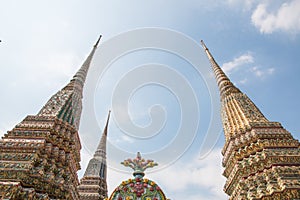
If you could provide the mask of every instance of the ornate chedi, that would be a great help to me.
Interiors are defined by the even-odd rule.
[[[82,66],[69,83],[61,90],[54,94],[37,115],[27,117],[10,131],[8,131],[0,141],[0,199],[9,199],[13,200],[26,199],[71,199],[78,200],[79,198],[77,187],[79,183],[77,173],[80,168],[80,152],[81,146],[78,134],[78,130],[82,106],[82,95],[83,87],[91,61],[100,39],[100,37],[91,52]]]
[[[151,160],[147,160],[143,159],[138,151],[136,159],[128,159],[121,163],[125,166],[133,169],[134,171],[133,176],[135,177],[132,179],[128,179],[127,181],[123,181],[113,192],[108,200],[169,200],[165,196],[163,192],[158,185],[154,182],[148,179],[143,178],[145,174],[144,171],[148,168],[154,167],[158,164]]]
[[[80,199],[81,200],[102,200],[106,198],[107,198],[107,184],[106,180],[107,176],[106,150],[107,132],[110,115],[110,110],[109,112],[105,128],[104,129],[101,139],[93,157],[89,162],[83,177],[80,181],[80,184],[78,188]]]
[[[218,65],[205,45],[201,40],[203,46],[212,66],[220,92],[221,102],[221,114],[225,137],[225,144],[222,153],[224,155],[222,164],[225,169],[223,174],[227,179],[224,190],[230,197],[230,199],[259,199],[270,200],[276,199],[280,200],[287,199],[300,199],[300,156],[299,141],[293,138],[294,137],[277,122],[272,122],[265,118],[264,116],[251,100],[237,88],[233,84]]]

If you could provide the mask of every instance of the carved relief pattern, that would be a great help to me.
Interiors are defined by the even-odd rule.
[[[80,169],[79,160],[80,162],[80,149],[81,147],[77,131],[74,127],[60,120],[54,118],[37,116],[28,116],[11,131],[8,132],[0,142],[0,180],[19,180],[21,189],[15,190],[9,190],[5,195],[11,195],[24,194],[25,188],[22,189],[21,185],[27,188],[32,188],[54,199],[79,199],[76,188],[71,185],[78,185],[78,180],[76,172]],[[32,197],[24,199],[33,199],[34,195]],[[14,194],[12,191],[16,191]]]
[[[163,192],[158,185],[154,182],[148,179],[144,178],[145,173],[144,173],[146,169],[154,167],[158,165],[157,163],[152,160],[142,158],[140,152],[138,152],[136,158],[132,159],[127,159],[120,163],[126,167],[130,167],[134,171],[133,173],[134,179],[130,179],[121,183],[114,191],[108,200],[169,200],[165,196]]]
[[[223,165],[225,169],[223,174],[227,179],[224,189],[226,193],[230,195],[230,199],[266,199],[270,198],[279,199],[288,199],[289,195],[300,199],[299,193],[291,193],[295,188],[300,190],[300,169],[299,165],[300,161],[299,141],[294,139],[289,132],[284,129],[280,123],[268,121],[250,99],[245,95],[240,92],[236,92],[225,95],[221,98],[222,108],[222,116],[223,124],[226,140],[223,150]]]
[[[227,179],[224,189],[231,199],[289,199],[289,197],[300,198],[299,193],[294,191],[300,190],[300,158],[299,141],[294,139],[291,134],[282,127],[280,123],[268,121],[250,99],[244,94],[238,92],[229,94],[221,99],[222,105],[222,116],[223,124],[226,140],[223,150],[223,165],[225,169],[223,174]]]
[[[246,131],[251,129],[252,126],[258,125],[262,126],[263,124],[269,126],[268,121],[260,111],[246,95],[240,92],[236,93],[233,93],[227,96],[222,99],[222,111],[221,109],[222,116],[222,120],[225,134],[227,140],[234,135],[246,132]]]
[[[106,180],[102,178],[95,176],[84,176],[81,180],[78,189],[80,195],[80,199],[83,200],[87,199],[88,200],[102,200],[106,198],[107,196],[107,187]]]
[[[167,200],[167,199],[162,191],[158,185],[154,182],[150,180],[141,178],[136,178],[134,179],[130,179],[126,181],[123,181],[121,185],[116,188],[110,197],[109,200]]]

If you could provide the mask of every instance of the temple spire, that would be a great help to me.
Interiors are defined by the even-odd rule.
[[[94,46],[94,48],[98,48],[97,47],[102,37],[102,35],[100,35]]]
[[[80,153],[81,145],[78,130],[82,106],[82,102],[83,88],[90,64],[100,39],[98,39],[91,52],[81,67],[68,84],[50,98],[49,100],[37,115],[29,115],[19,123],[0,140],[0,199],[66,199],[79,200],[79,196],[77,188],[79,183],[77,172],[80,168]]]
[[[106,158],[106,150],[107,134],[108,127],[110,116],[111,111],[109,109],[109,111],[105,127],[103,132],[102,135],[101,139],[95,152],[94,156],[95,158],[99,157],[103,157]]]
[[[299,185],[300,176],[294,176],[294,174],[299,174],[299,162],[300,158],[299,147],[299,141],[295,140],[288,131],[283,128],[280,123],[267,120],[254,103],[250,99],[247,95],[240,92],[229,79],[215,61],[205,44],[201,41],[203,47],[211,63],[220,90],[221,100],[221,114],[225,137],[226,140],[222,151],[223,157],[222,163],[225,168],[223,175],[228,179],[224,186],[224,191],[230,196],[229,200],[244,199],[296,199],[300,198]]]
[[[90,66],[91,61],[96,50],[101,39],[102,35],[100,35],[98,39],[94,45],[92,50],[87,58],[84,62],[82,66],[73,77],[73,78],[70,82],[66,87],[67,88],[75,89],[74,86],[76,86],[76,83],[80,85],[78,86],[81,86],[80,90],[82,90],[85,80],[87,76],[88,70]]]
[[[215,60],[209,50],[205,44],[203,40],[201,40],[201,43],[208,57],[214,72],[217,82],[220,91],[221,97],[229,93],[240,92],[238,88],[237,89],[220,67]]]
[[[80,181],[80,184],[78,188],[79,194],[81,200],[98,200],[102,200],[107,197],[107,184],[106,180],[107,176],[106,150],[107,135],[110,116],[111,111],[109,111],[105,127],[102,134],[100,141],[93,157],[89,162],[83,177]]]
[[[219,87],[221,100],[221,112],[224,131],[225,137],[227,142],[231,138],[244,132],[249,129],[253,126],[257,126],[260,124],[269,122],[264,116],[254,103],[250,100],[248,96],[244,94],[236,87],[234,85],[219,66],[206,46],[201,39],[201,43],[205,51],[210,62],[216,78],[217,83]]]
[[[76,73],[68,84],[61,90],[54,94],[41,110],[39,111],[38,116],[56,117],[70,124],[75,126],[78,131],[79,126],[81,113],[82,109],[82,100],[83,88],[91,62],[98,45],[101,38],[101,34],[92,50],[84,62],[81,67]]]

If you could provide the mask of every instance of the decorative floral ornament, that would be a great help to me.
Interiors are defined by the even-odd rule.
[[[144,160],[146,159],[142,158],[140,152],[139,151],[136,158],[132,160],[133,159],[129,159],[125,160],[122,162],[120,163],[122,164],[126,167],[129,167],[133,169],[134,171],[133,176],[139,175],[143,177],[144,176],[144,172],[147,168],[151,168],[156,166],[159,165],[152,160]]]
[[[138,151],[136,159],[128,159],[121,163],[125,166],[133,169],[134,171],[133,176],[134,174],[134,179],[128,179],[127,181],[123,181],[114,191],[109,199],[110,200],[169,200],[165,196],[163,192],[158,185],[154,182],[148,179],[143,179],[144,175],[144,171],[149,168],[159,165],[152,160],[147,160],[143,159]]]

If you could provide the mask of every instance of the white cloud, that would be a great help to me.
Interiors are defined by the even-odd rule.
[[[241,80],[238,82],[241,84],[246,84],[248,80],[249,79],[245,78]]]
[[[228,74],[235,69],[237,69],[239,67],[244,66],[242,65],[252,63],[254,62],[254,58],[253,57],[250,53],[245,53],[247,54],[244,54],[236,58],[234,58],[234,60],[223,64],[222,67],[223,71]]]
[[[258,67],[253,67],[252,69],[251,67],[251,72],[253,72],[256,77],[260,78],[264,78],[268,75],[270,75],[274,73],[275,69],[273,68],[262,69]]]
[[[189,162],[183,162],[177,163],[164,170],[155,173],[151,175],[156,182],[163,188],[169,189],[166,191],[168,198],[175,199],[184,199],[180,195],[184,194],[185,199],[203,199],[204,195],[208,199],[227,199],[226,195],[223,191],[223,187],[225,183],[225,179],[222,175],[223,167],[222,169],[221,163],[222,157],[220,148],[213,150],[205,159],[201,160],[196,156],[194,159]],[[195,192],[188,188],[193,188]],[[189,191],[190,193],[185,192]]]
[[[274,74],[272,73],[276,70],[274,68],[271,68],[267,69],[267,71],[268,74]]]
[[[115,139],[115,142],[118,143],[134,143],[135,140],[134,140],[128,136],[127,135],[123,135],[119,138]]]
[[[275,31],[282,31],[290,33],[299,33],[300,31],[300,1],[298,0],[293,0],[287,3],[282,3],[278,10],[269,11],[267,10],[268,4],[266,3],[262,3],[258,4],[251,17],[252,23],[259,29],[261,33],[270,34],[274,32]]]
[[[236,71],[238,70],[240,71],[238,72],[243,74],[242,75],[241,79],[237,81],[237,83],[244,84],[246,84],[248,81],[248,77],[243,77],[245,75],[249,73],[250,72],[257,78],[262,79],[266,78],[268,76],[273,74],[275,70],[275,68],[264,68],[256,66],[250,66],[246,64],[249,64],[254,63],[254,57],[250,54],[252,53],[246,53],[232,60],[232,61],[225,63],[221,67],[226,74],[229,74],[234,71]],[[240,70],[239,69],[240,69],[245,66],[246,67],[242,69],[244,70]]]

